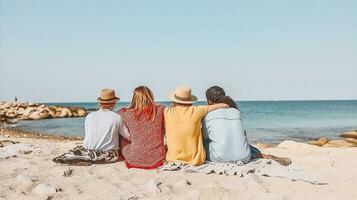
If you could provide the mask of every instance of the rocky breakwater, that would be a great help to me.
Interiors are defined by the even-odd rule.
[[[15,120],[34,120],[52,118],[80,117],[83,117],[87,115],[86,109],[81,107],[69,107],[55,106],[51,106],[44,104],[33,103],[25,102],[0,102],[0,122],[11,122]]]

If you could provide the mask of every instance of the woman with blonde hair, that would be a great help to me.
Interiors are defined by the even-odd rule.
[[[128,109],[124,108],[118,112],[123,118],[130,132],[130,142],[122,138],[121,142],[122,146],[122,154],[125,160],[125,162],[128,168],[154,169],[162,165],[164,161],[166,153],[166,148],[164,144],[164,120],[163,116],[164,106],[155,104],[153,94],[149,88],[145,86],[141,86],[134,89],[131,105]]]

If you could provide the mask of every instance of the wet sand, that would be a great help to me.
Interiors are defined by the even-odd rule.
[[[0,136],[4,137],[19,138],[24,138],[39,139],[56,140],[61,141],[65,141],[82,140],[82,138],[81,137],[69,136],[63,136],[59,135],[49,134],[38,132],[36,132],[24,131],[13,128],[0,128]]]

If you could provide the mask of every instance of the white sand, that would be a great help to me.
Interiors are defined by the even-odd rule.
[[[262,184],[258,184],[251,176],[244,177],[197,174],[185,174],[181,172],[165,172],[157,173],[155,169],[150,171],[140,170],[128,170],[122,162],[104,165],[95,165],[87,167],[76,167],[62,166],[52,162],[52,158],[65,152],[81,142],[76,140],[71,142],[18,138],[5,138],[0,135],[0,140],[10,139],[21,143],[0,148],[0,199],[132,199],[254,199],[357,199],[357,148],[324,148],[292,142],[286,142],[275,148],[265,149],[264,152],[282,156],[290,156],[293,161],[307,172],[326,179],[329,185],[313,185],[309,183],[269,177],[261,177]],[[68,168],[73,168],[73,173],[68,177],[62,176]],[[18,157],[3,158],[14,155]]]

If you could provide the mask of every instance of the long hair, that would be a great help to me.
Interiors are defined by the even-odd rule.
[[[224,90],[221,87],[217,86],[212,86],[214,87],[210,87],[206,92],[206,95],[207,101],[211,102],[213,104],[221,103],[225,103],[226,104],[230,106],[228,107],[234,108],[239,110],[239,108],[235,101],[230,97],[226,95]]]
[[[156,116],[156,106],[154,102],[154,99],[152,91],[147,87],[145,86],[140,86],[136,88],[135,87],[133,94],[132,101],[130,106],[129,109],[133,109],[135,111],[135,115],[136,119],[137,119],[143,116],[144,117],[148,120],[154,121],[154,120]]]

